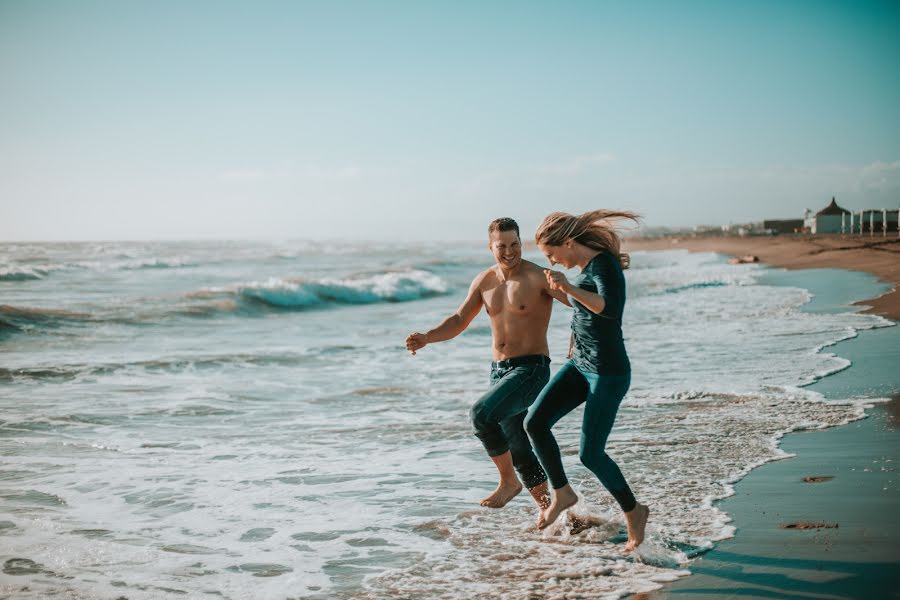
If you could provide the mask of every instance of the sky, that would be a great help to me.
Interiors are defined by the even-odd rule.
[[[546,213],[611,208],[637,211],[648,227],[681,227],[801,217],[805,208],[822,209],[833,196],[847,209],[898,207],[900,193],[900,2],[832,1],[536,2],[304,1],[82,1],[0,0],[0,240],[83,240],[265,238],[443,240],[481,240],[491,219],[504,215],[517,219],[528,237]]]

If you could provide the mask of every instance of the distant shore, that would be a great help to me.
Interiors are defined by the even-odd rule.
[[[706,236],[675,235],[656,238],[625,238],[622,251],[663,250],[683,248],[693,252],[715,252],[738,257],[752,255],[769,265],[791,269],[837,268],[870,272],[893,286],[892,290],[877,298],[862,300],[856,303],[870,307],[863,312],[877,314],[900,322],[900,239],[894,232],[893,237],[880,237],[832,235]]]

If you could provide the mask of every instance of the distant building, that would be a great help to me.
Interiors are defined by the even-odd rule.
[[[766,231],[774,233],[799,233],[803,231],[804,225],[804,219],[786,219],[774,220],[763,220],[763,227]]]
[[[851,212],[843,208],[836,204],[835,198],[832,198],[831,203],[823,209],[819,211],[813,216],[809,216],[810,211],[807,212],[807,216],[804,223],[805,227],[809,232],[814,234],[831,233],[841,233],[843,227],[846,227],[849,222]]]
[[[887,232],[898,232],[898,209],[864,209],[853,214],[853,224],[852,231],[850,231],[850,219],[847,220],[847,232],[859,234],[865,233],[874,234],[887,234]]]

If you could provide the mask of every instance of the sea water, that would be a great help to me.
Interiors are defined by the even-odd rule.
[[[784,278],[773,286],[760,265],[729,265],[721,256],[680,251],[635,253],[627,275],[628,297],[623,327],[634,375],[608,446],[637,495],[652,511],[647,541],[632,556],[624,553],[623,519],[613,500],[578,460],[580,409],[555,426],[568,475],[582,499],[572,512],[591,527],[579,532],[562,519],[547,531],[535,531],[536,508],[524,492],[501,511],[478,507],[496,483],[496,471],[471,431],[467,409],[488,387],[491,338],[488,318],[481,314],[460,337],[410,355],[403,349],[406,334],[434,327],[459,306],[473,277],[493,262],[483,244],[244,242],[1,244],[0,260],[0,590],[18,597],[153,598],[394,598],[615,597],[651,590],[690,571],[690,558],[734,533],[728,516],[715,506],[752,467],[783,456],[776,442],[786,432],[845,423],[863,416],[863,399],[828,400],[802,387],[850,365],[827,347],[889,321],[854,311],[802,311],[812,295]],[[554,371],[564,363],[571,309],[557,303],[548,332]],[[543,256],[531,251],[525,257],[544,266]]]

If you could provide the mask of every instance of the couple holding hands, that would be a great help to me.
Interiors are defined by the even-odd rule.
[[[650,509],[637,501],[617,465],[604,450],[621,401],[629,388],[631,371],[621,328],[626,289],[619,251],[621,241],[612,224],[621,219],[637,220],[637,215],[629,212],[598,210],[578,215],[557,212],[547,215],[535,233],[536,244],[552,265],[581,268],[581,274],[571,283],[562,272],[545,269],[523,258],[518,224],[510,218],[495,219],[489,226],[489,247],[497,263],[475,277],[459,310],[429,332],[409,334],[405,345],[412,354],[429,344],[448,340],[462,333],[484,306],[490,318],[493,342],[490,389],[471,407],[473,429],[498,469],[500,481],[495,491],[480,502],[482,506],[501,508],[526,487],[540,509],[537,527],[544,530],[579,499],[567,480],[558,446],[551,430],[554,424],[581,404],[585,403],[580,444],[580,461],[593,472],[622,508],[629,532],[625,551],[632,551],[642,543]],[[554,299],[574,308],[569,359],[551,380],[547,332]]]

